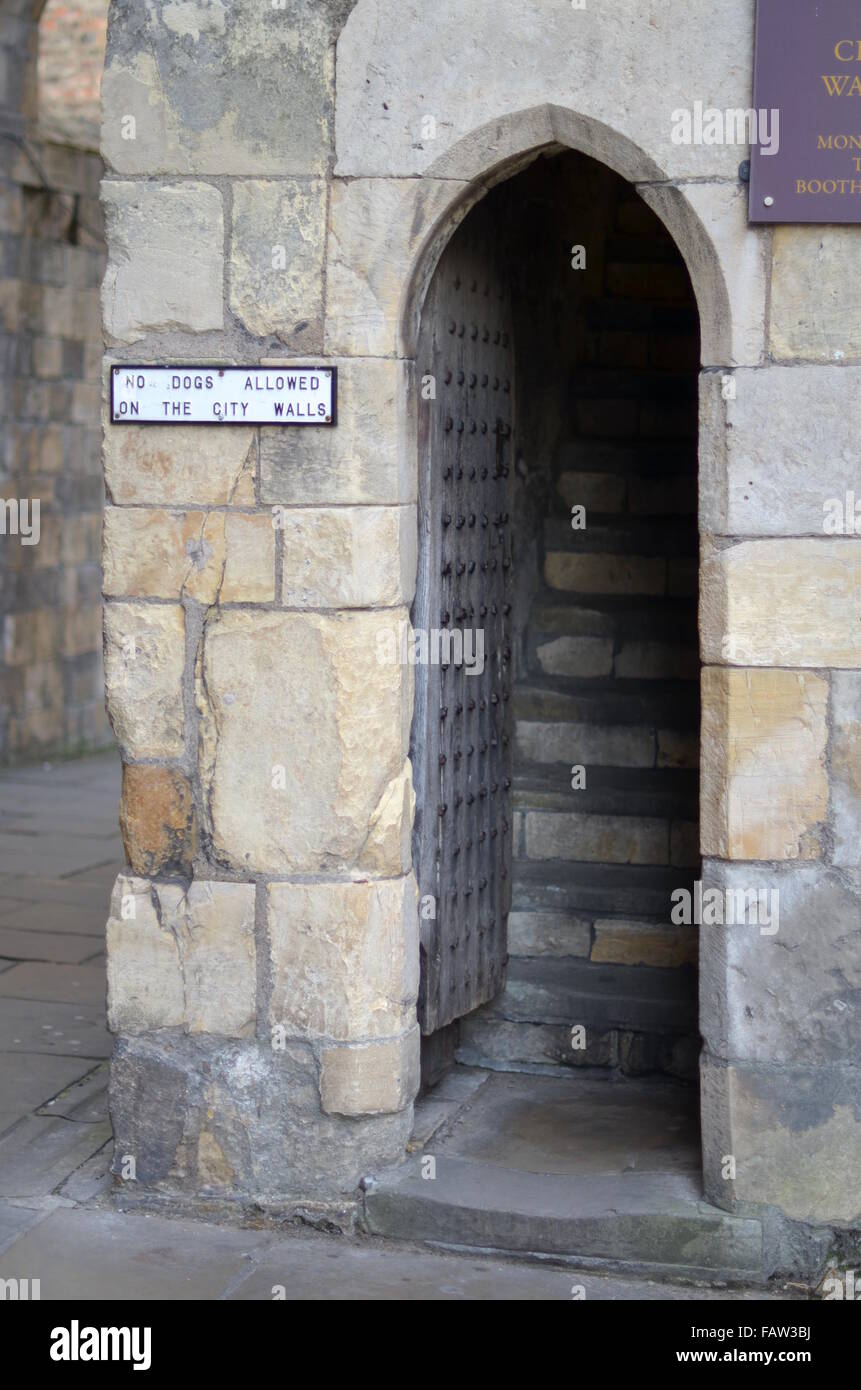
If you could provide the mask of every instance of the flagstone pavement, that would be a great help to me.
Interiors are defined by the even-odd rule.
[[[111,1201],[109,1171],[111,1136],[106,1100],[107,1064],[112,1042],[106,1027],[104,929],[111,887],[124,862],[117,822],[121,770],[115,753],[0,773],[0,1280],[38,1280],[41,1299],[121,1300],[570,1300],[577,1285],[589,1300],[792,1298],[798,1291],[708,1290],[576,1271],[569,1267],[449,1253],[301,1230],[262,1230],[118,1210]]]

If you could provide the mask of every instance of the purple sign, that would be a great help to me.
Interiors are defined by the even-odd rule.
[[[754,107],[761,120],[768,111],[771,145],[752,144],[749,215],[751,222],[861,223],[861,0],[757,0],[754,93]]]

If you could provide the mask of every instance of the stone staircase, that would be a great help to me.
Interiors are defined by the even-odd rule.
[[[696,616],[695,452],[688,439],[640,437],[618,439],[580,437],[564,449],[557,468],[555,505],[544,523],[544,581],[525,634],[515,698],[515,806],[513,890],[506,989],[496,1000],[461,1021],[458,1060],[470,1066],[541,1071],[567,1066],[615,1068],[633,1076],[655,1071],[692,1079],[697,1065],[696,928],[670,924],[671,892],[691,885],[698,872],[697,777],[699,703]],[[598,371],[583,374],[576,387],[589,407],[608,403],[596,391],[613,392],[620,419],[642,430],[642,420],[623,416],[625,376]],[[640,372],[635,403],[644,406],[658,387]],[[663,372],[659,381],[674,409],[681,383]],[[586,529],[572,529],[570,508],[586,506]],[[606,432],[614,412],[598,411],[594,427]],[[572,1027],[586,1030],[572,1047]]]

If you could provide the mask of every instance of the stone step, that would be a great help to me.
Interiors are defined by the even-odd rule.
[[[529,625],[544,638],[551,635],[606,636],[621,640],[630,639],[678,640],[682,637],[696,641],[696,617],[688,600],[674,597],[594,595],[575,601],[568,596],[547,589],[534,599]]]
[[[695,971],[688,969],[668,969],[584,960],[573,957],[510,958],[503,992],[478,1011],[485,1018],[542,1024],[579,1025],[602,1032],[615,1028],[650,1033],[697,1034],[697,992]]]
[[[675,768],[696,769],[698,765],[698,743],[696,730],[684,731],[621,724],[605,725],[590,722],[518,720],[515,726],[515,747],[519,761],[561,765],[569,769],[578,766],[610,766],[624,768]]]
[[[509,1021],[485,1016],[481,1008],[461,1021],[456,1058],[464,1066],[479,1067],[497,1072],[526,1072],[530,1074],[556,1076],[573,1071],[593,1076],[612,1073],[626,1077],[662,1076],[692,1082],[698,1078],[700,1039],[692,1034],[657,1034],[618,1029],[586,1030],[584,1046],[572,1047],[572,1030],[568,1025]]]
[[[470,1250],[492,1250],[570,1261],[585,1267],[702,1279],[761,1281],[764,1277],[762,1228],[756,1219],[731,1216],[701,1199],[695,1088],[657,1080],[598,1080],[560,1070],[560,1076],[477,1072],[483,1079],[460,1105],[444,1105],[445,1095],[477,1073],[459,1067],[428,1095],[439,1095],[450,1118],[401,1165],[365,1178],[364,1221],[371,1234]],[[434,1156],[433,1180],[428,1180],[427,1154]]]
[[[570,549],[560,550],[547,549],[543,571],[544,582],[552,589],[571,594],[594,595],[645,595],[694,596],[697,591],[697,555],[636,554],[623,551],[616,553]]]
[[[508,951],[510,957],[572,957],[604,964],[641,965],[674,969],[680,966],[695,966],[698,958],[698,931],[696,927],[679,925],[653,918],[606,917],[537,911],[511,911],[508,920]]]
[[[629,639],[616,641],[611,637],[566,634],[546,635],[533,627],[530,631],[530,668],[537,673],[558,677],[566,676],[597,678],[616,676],[621,678],[692,681],[698,678],[700,668],[698,647],[695,640],[688,642]]]
[[[698,542],[697,532],[679,517],[616,516],[588,512],[584,529],[574,529],[568,516],[545,518],[543,526],[546,554],[557,551],[600,556],[667,557],[696,554]]]
[[[593,513],[608,516],[631,513],[635,516],[664,516],[671,515],[693,517],[697,509],[697,482],[695,474],[688,472],[669,472],[644,476],[638,473],[608,472],[569,469],[562,472],[557,481],[557,492],[568,512],[576,504],[587,508],[587,523],[591,524]]]
[[[575,809],[585,814],[651,816],[684,820],[696,816],[698,805],[698,775],[695,769],[661,768],[637,769],[595,766],[585,767],[585,787],[572,790],[570,768],[563,764],[519,763],[514,776],[513,800],[515,811],[569,812]]]
[[[592,724],[606,728],[619,725],[637,725],[650,730],[697,730],[699,725],[699,682],[670,682],[635,679],[560,679],[532,676],[514,687],[513,708],[518,727],[529,724],[580,725]],[[557,758],[539,757],[537,761],[569,761],[568,750],[562,750]],[[588,763],[590,758],[571,756],[570,761]],[[528,760],[534,760],[525,747],[521,755]],[[613,761],[597,757],[594,762]]]
[[[571,916],[653,918],[669,923],[673,906],[672,893],[679,888],[692,892],[696,871],[685,867],[552,861],[537,862],[519,858],[512,865],[512,911],[562,912]]]

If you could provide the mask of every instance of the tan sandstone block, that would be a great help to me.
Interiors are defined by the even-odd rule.
[[[797,671],[705,667],[702,674],[702,755],[701,844],[703,854],[730,859],[761,860],[807,859],[819,857],[821,828],[827,812],[828,792],[826,765],[828,683],[816,674]]]
[[[388,881],[314,884],[272,883],[267,888],[267,915],[271,957],[272,987],[269,1008],[269,1026],[283,1026],[288,1034],[348,1041],[390,1036],[408,1027],[414,1018],[419,963],[417,889],[411,876]]]
[[[119,821],[127,859],[134,873],[146,876],[172,870],[189,877],[195,848],[195,822],[191,788],[187,778],[177,769],[151,765],[125,764],[123,770]]]
[[[853,539],[769,539],[743,542],[719,550],[704,544],[700,588],[700,626],[702,655],[705,662],[753,666],[861,667],[861,624],[858,620],[858,594],[861,589],[861,542]]]
[[[254,505],[253,489],[255,450],[253,431],[244,427],[202,428],[168,426],[156,428],[128,425],[121,428],[106,427],[104,431],[104,462],[106,482],[111,501],[116,504],[145,503],[168,506],[173,505]]]
[[[223,328],[223,214],[221,192],[211,184],[195,182],[176,184],[108,181],[102,186],[109,256],[101,293],[105,332],[117,342],[133,343],[149,333],[172,331],[200,332]]]
[[[105,653],[105,677],[109,718],[125,760],[132,761],[150,758],[177,758],[183,752],[183,705],[182,680],[185,658],[185,630],[183,609],[179,606],[109,603],[104,614]]]
[[[323,270],[326,224],[326,183],[321,180],[282,179],[234,182],[229,271],[229,308],[249,331],[258,336],[275,335],[302,345],[320,345],[322,330],[323,302]]]
[[[274,534],[270,514],[250,515],[239,513],[190,511],[174,512],[153,509],[108,507],[105,512],[103,538],[104,591],[108,596],[174,598],[191,597],[206,605],[218,602],[266,602],[274,599]]]
[[[405,1108],[418,1093],[420,1078],[420,1034],[417,1026],[404,1036],[383,1042],[322,1049],[320,1081],[322,1108],[327,1113],[353,1116],[392,1113]]]
[[[696,928],[666,926],[649,922],[629,921],[617,919],[607,919],[595,921],[595,938],[590,957],[596,962],[673,968],[686,965],[696,965],[698,957],[698,934]]]
[[[195,881],[188,887],[152,884],[145,880],[120,877],[116,882],[107,929],[109,1025],[114,1032],[126,1033],[180,1026],[186,1033],[211,1033],[231,1037],[253,1035],[256,1005],[255,888],[252,884]]]
[[[800,358],[817,361],[838,361],[861,358],[861,241],[854,226],[788,226],[775,226],[772,264],[770,350],[776,359]]]
[[[280,515],[284,537],[282,601],[286,607],[387,607],[410,603],[414,594],[417,558],[417,520],[414,506],[394,508],[352,507],[283,510]]]
[[[373,179],[337,180],[332,184],[327,255],[327,298],[325,340],[326,354],[383,357],[396,355],[400,349],[399,320],[402,299],[412,266],[424,240],[466,187],[454,180],[416,179]],[[449,232],[463,216],[462,208],[445,219]]]
[[[234,867],[274,873],[349,873],[364,853],[378,807],[390,797],[389,784],[401,774],[408,751],[412,690],[412,667],[378,660],[378,634],[406,617],[405,611],[318,614],[233,611],[214,613],[204,630],[196,694],[201,712],[201,774],[211,821],[214,854]],[[395,862],[387,864],[378,845],[374,861],[380,873],[402,872],[400,845],[391,843]]]

